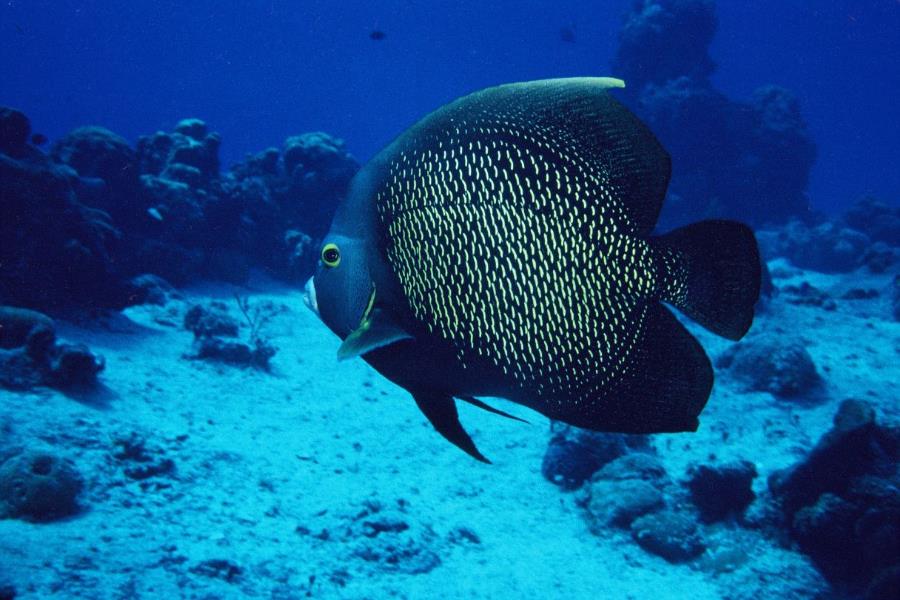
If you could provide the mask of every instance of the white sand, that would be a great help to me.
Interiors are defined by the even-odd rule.
[[[125,317],[85,329],[68,323],[60,326],[62,338],[84,342],[108,360],[102,379],[107,393],[77,400],[46,388],[32,393],[0,392],[4,444],[50,449],[72,459],[87,479],[84,512],[68,520],[46,524],[0,520],[0,579],[14,583],[21,598],[303,598],[431,598],[811,598],[820,579],[800,554],[778,548],[758,533],[711,527],[706,536],[714,552],[743,547],[746,561],[733,572],[717,573],[691,565],[672,565],[641,550],[624,530],[593,536],[573,496],[546,482],[539,470],[548,439],[548,420],[519,406],[496,400],[494,405],[530,420],[529,426],[460,405],[461,420],[493,465],[477,464],[434,432],[404,391],[385,381],[361,361],[336,362],[337,339],[302,305],[299,291],[259,282],[250,302],[269,300],[287,307],[265,331],[279,349],[271,374],[182,358],[191,349],[192,335],[179,327],[185,306],[219,296],[237,313],[228,286],[191,289],[185,303],[128,309]],[[744,393],[729,377],[720,375],[697,434],[657,435],[653,441],[673,480],[681,480],[690,462],[744,458],[754,462],[760,474],[754,485],[762,493],[768,474],[795,461],[828,429],[839,401],[852,396],[877,403],[880,413],[898,417],[900,325],[891,321],[884,300],[840,301],[835,312],[777,302],[755,325],[762,331],[801,335],[828,384],[819,404],[796,404],[761,393]],[[146,436],[148,449],[176,461],[176,475],[132,481],[112,454],[112,439],[134,431]],[[358,557],[360,549],[384,551],[388,540],[425,552],[394,570]],[[377,517],[401,519],[408,530],[367,538],[360,510],[373,499],[385,507]],[[796,271],[799,277],[827,290],[853,285],[886,289],[889,277],[830,277]],[[243,573],[232,582],[191,572],[200,562],[223,558],[241,567]],[[439,556],[440,565],[426,573],[406,574],[424,556]],[[713,358],[730,343],[697,332]],[[475,534],[477,543],[453,533],[461,527]]]

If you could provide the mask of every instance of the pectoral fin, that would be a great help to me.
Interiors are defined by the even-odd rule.
[[[413,394],[417,405],[437,431],[449,441],[477,460],[490,464],[489,460],[481,454],[468,434],[463,428],[459,420],[456,405],[452,396],[438,392],[419,392]]]
[[[369,311],[358,328],[349,334],[338,349],[338,359],[343,360],[356,357],[404,339],[412,339],[411,335],[394,322],[387,313],[380,309],[376,308]]]

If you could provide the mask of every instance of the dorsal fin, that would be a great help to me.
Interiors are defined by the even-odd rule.
[[[433,112],[404,133],[380,155],[380,160],[391,161],[406,151],[422,148],[434,150],[434,145],[440,142],[446,143],[457,133],[469,132],[464,143],[481,141],[486,148],[499,137],[515,138],[515,143],[554,158],[566,158],[586,186],[582,196],[569,192],[560,195],[573,203],[581,203],[584,194],[593,194],[594,201],[615,203],[636,235],[647,235],[654,229],[670,178],[670,158],[653,134],[639,119],[608,93],[609,88],[624,87],[623,81],[611,78],[581,77],[514,83],[486,89],[461,98]]]

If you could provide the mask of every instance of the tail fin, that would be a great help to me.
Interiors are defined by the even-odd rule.
[[[712,332],[732,340],[739,340],[748,330],[752,322],[754,309],[759,296],[761,280],[761,265],[756,239],[750,228],[738,222],[723,220],[708,220],[685,226],[652,240],[661,270],[662,300],[671,304]]]

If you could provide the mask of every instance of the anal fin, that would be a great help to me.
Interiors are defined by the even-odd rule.
[[[468,434],[463,428],[459,420],[458,413],[454,400],[451,395],[438,392],[420,392],[412,394],[417,405],[433,426],[443,437],[477,460],[490,464],[489,460],[481,454]]]
[[[603,396],[594,400],[590,406],[569,403],[565,411],[548,411],[546,415],[575,426],[600,431],[639,434],[695,431],[699,423],[698,417],[708,400],[713,383],[713,372],[709,359],[699,343],[667,308],[658,303],[648,308],[642,338],[630,359],[629,374]]]

